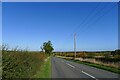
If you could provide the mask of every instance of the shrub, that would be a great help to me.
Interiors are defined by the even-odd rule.
[[[29,78],[34,75],[43,63],[44,59],[48,56],[43,53],[37,52],[20,51],[4,51],[2,55],[2,62],[3,62],[2,66],[3,70],[2,77],[5,78]]]

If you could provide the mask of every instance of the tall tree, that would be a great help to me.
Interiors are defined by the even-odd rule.
[[[49,42],[44,42],[43,45],[43,49],[45,52],[46,53],[50,55],[51,53],[54,49],[52,45],[51,41],[47,41]]]

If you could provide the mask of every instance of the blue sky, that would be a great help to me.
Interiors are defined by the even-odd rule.
[[[2,43],[2,3],[0,1],[0,46]]]
[[[74,39],[73,40],[74,32],[76,32],[77,36],[77,50],[84,50],[88,51],[101,50],[114,50],[118,48],[118,10],[117,6],[113,6],[117,3],[110,2],[112,3],[104,2],[82,2],[76,3],[72,2],[56,3],[55,2],[45,3],[41,2],[37,3],[30,2],[32,3],[25,2],[21,3],[7,3],[7,2],[2,4],[2,15],[3,13],[2,20],[2,33],[3,43],[9,44],[11,48],[12,47],[19,46],[22,48],[24,48],[28,47],[30,51],[31,50],[39,50],[40,46],[46,41],[51,40],[54,47],[55,51],[72,51],[74,47],[74,43],[73,45]],[[88,18],[85,17],[88,16]]]

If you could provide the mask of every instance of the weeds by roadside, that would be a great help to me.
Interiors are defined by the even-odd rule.
[[[32,77],[34,78],[47,78],[47,80],[49,80],[51,77],[51,57],[49,57],[45,59],[44,63],[40,68],[37,73]]]
[[[40,67],[41,66],[48,55],[43,53],[37,52],[22,51],[16,50],[11,51],[7,49],[5,48],[7,47],[2,47],[5,49],[2,49],[2,78],[31,78],[35,73],[36,75],[36,73]]]

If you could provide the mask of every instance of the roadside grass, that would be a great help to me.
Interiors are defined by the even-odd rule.
[[[0,79],[2,76],[2,63],[0,61]]]
[[[2,76],[2,51],[0,49],[0,79]]]
[[[33,77],[34,78],[47,78],[49,80],[51,79],[51,57],[48,57],[44,62],[43,64],[38,71]]]
[[[120,68],[111,67],[109,66],[105,66],[101,64],[99,64],[88,62],[76,60],[65,59],[67,60],[75,62],[82,64],[83,64],[94,67],[108,71],[120,74]]]
[[[89,62],[84,62],[76,60],[73,61],[81,64],[84,64],[90,66],[98,68],[112,72],[120,74],[120,69],[108,66],[106,66],[102,65]]]

